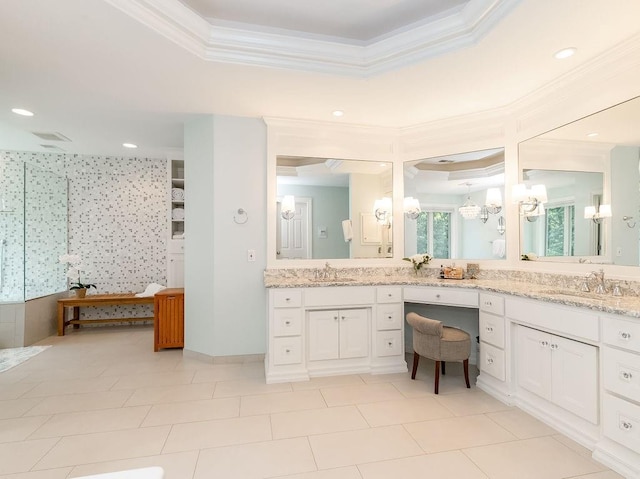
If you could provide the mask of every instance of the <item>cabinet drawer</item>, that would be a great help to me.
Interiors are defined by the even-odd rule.
[[[608,344],[640,353],[640,319],[629,320],[610,316],[603,316],[603,341]]]
[[[577,338],[595,341],[599,341],[599,318],[596,313],[572,307],[553,305],[539,301],[514,298],[508,298],[505,302],[505,313],[508,318],[542,329],[552,332],[560,332]]]
[[[486,373],[502,381],[505,381],[505,356],[504,351],[482,342],[480,344],[480,358],[478,362],[478,366],[482,373]]]
[[[401,287],[376,287],[377,301],[379,303],[398,303],[402,301],[402,291]]]
[[[504,298],[498,295],[483,293],[479,293],[479,307],[480,311],[484,311],[500,316],[504,316]]]
[[[603,348],[603,366],[604,386],[608,390],[619,394],[640,403],[640,355],[607,347]]]
[[[300,335],[302,331],[302,310],[298,308],[282,308],[280,309],[274,309],[273,316],[273,327],[272,336],[291,336]]]
[[[378,357],[395,356],[403,355],[403,349],[402,334],[400,330],[396,330],[394,331],[378,331],[376,334],[376,349]]]
[[[398,330],[402,328],[402,323],[403,319],[402,314],[402,304],[390,304],[386,305],[377,305],[377,311],[376,330]]]
[[[375,301],[375,291],[373,287],[367,287],[352,286],[348,287],[324,287],[308,288],[305,293],[305,307],[334,307],[361,305],[372,305]]]
[[[272,293],[273,307],[277,308],[300,307],[302,303],[302,294],[300,290],[291,289],[289,290],[285,289],[283,290],[273,290]]]
[[[479,312],[479,329],[480,339],[486,343],[490,344],[499,348],[504,349],[505,341],[505,322],[503,317],[492,314],[482,311]]]
[[[631,403],[613,396],[605,394],[603,408],[603,435],[640,454],[640,406]]]
[[[300,336],[294,337],[285,337],[273,339],[273,361],[274,365],[278,365],[297,364],[302,362],[302,341]]]
[[[425,287],[421,288],[413,287],[404,288],[404,301],[413,302],[433,304],[441,304],[474,308],[478,308],[478,293],[474,291],[470,291],[451,288],[433,288]]]

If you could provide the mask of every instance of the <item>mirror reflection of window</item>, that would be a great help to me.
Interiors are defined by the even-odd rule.
[[[505,259],[504,221],[499,225],[500,219],[503,215],[501,202],[504,197],[504,148],[490,149],[404,162],[404,195],[418,200],[422,211],[416,220],[410,213],[404,217],[405,237],[405,256],[423,252],[440,259]],[[460,209],[464,204],[477,205],[478,214],[467,219],[461,215]]]

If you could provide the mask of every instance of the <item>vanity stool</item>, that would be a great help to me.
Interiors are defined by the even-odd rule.
[[[443,326],[441,321],[426,318],[412,312],[407,314],[407,321],[413,328],[413,340],[414,358],[411,379],[415,379],[420,356],[430,359],[435,361],[435,382],[434,393],[438,395],[440,368],[445,375],[445,361],[463,362],[465,379],[467,388],[470,388],[468,368],[471,345],[470,335],[466,332],[456,328]]]

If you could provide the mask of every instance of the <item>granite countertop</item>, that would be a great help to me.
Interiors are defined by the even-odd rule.
[[[615,297],[610,294],[600,295],[592,292],[588,293],[581,292],[576,288],[560,288],[554,285],[537,284],[510,280],[476,279],[451,280],[428,277],[418,277],[391,275],[348,277],[326,280],[318,280],[302,276],[295,277],[279,276],[265,277],[265,288],[290,288],[313,287],[346,286],[367,286],[388,285],[446,287],[474,289],[534,299],[563,305],[581,307],[603,312],[624,315],[640,319],[640,296],[629,296]]]

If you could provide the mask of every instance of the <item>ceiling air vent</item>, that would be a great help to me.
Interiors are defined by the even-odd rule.
[[[42,139],[46,141],[63,141],[67,142],[71,141],[70,139],[63,135],[59,133],[55,132],[51,133],[45,132],[32,132],[33,134]]]
[[[39,145],[43,148],[50,150],[60,151],[64,151],[64,150],[56,145],[43,144]]]

